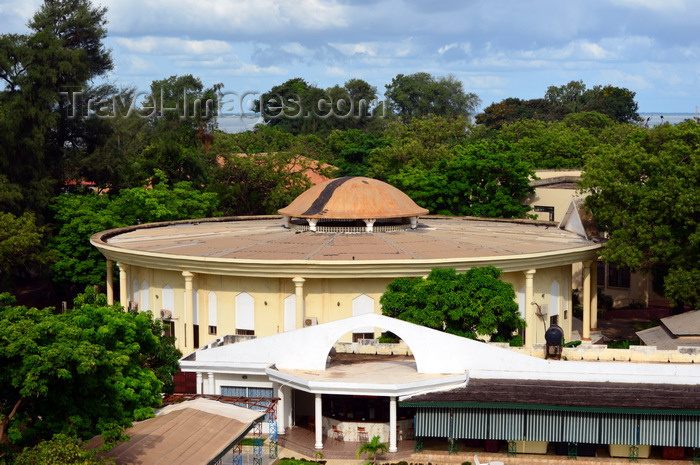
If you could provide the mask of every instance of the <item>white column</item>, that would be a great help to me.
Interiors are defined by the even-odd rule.
[[[591,261],[583,262],[583,320],[582,341],[590,341],[591,313]]]
[[[287,425],[286,420],[285,412],[286,406],[286,401],[283,390],[284,386],[278,383],[273,383],[273,391],[279,399],[276,406],[277,410],[277,416],[276,414],[278,429],[278,434],[285,434],[285,429]]]
[[[126,310],[128,307],[128,277],[127,275],[128,265],[117,263],[119,270],[119,275],[120,297],[120,303]]]
[[[373,232],[373,226],[376,220],[377,219],[364,219],[363,221],[365,222],[366,228],[366,232],[370,233]]]
[[[113,277],[113,261],[107,258],[106,263],[106,293],[107,301],[108,305],[114,305],[114,291],[113,286],[114,288]]]
[[[304,285],[305,279],[301,277],[294,277],[293,281],[295,285],[295,309],[297,321],[297,328],[304,328],[305,312],[304,295],[304,291],[303,287]]]
[[[182,274],[185,280],[185,293],[183,315],[183,348],[188,346],[187,338],[188,330],[187,325],[189,320],[188,316],[193,310],[193,286],[192,282],[193,280],[194,274],[188,271],[183,271]]]
[[[390,397],[390,412],[389,419],[390,417],[389,432],[389,452],[398,452],[397,443],[397,397]]]
[[[322,432],[322,395],[319,393],[315,393],[315,413],[314,417],[315,425],[315,449],[319,450],[323,449]]]
[[[536,341],[536,320],[534,310],[534,276],[537,270],[531,269],[525,272],[526,281],[525,298],[525,315],[526,325],[524,346],[532,346]]]
[[[597,331],[598,322],[598,318],[597,285],[597,279],[598,272],[597,260],[590,262],[592,263],[590,271],[591,277],[591,323],[590,323],[592,331]]]
[[[316,230],[316,225],[318,221],[318,219],[314,218],[308,218],[307,221],[309,226],[309,230],[315,232]]]
[[[214,373],[212,372],[208,372],[208,392],[205,393],[207,394],[216,395]]]
[[[201,372],[196,372],[196,393],[199,394],[203,394],[203,377]]]

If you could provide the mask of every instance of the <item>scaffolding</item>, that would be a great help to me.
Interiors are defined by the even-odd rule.
[[[277,458],[278,452],[278,443],[277,406],[280,399],[275,397],[241,397],[199,394],[173,394],[166,396],[163,400],[163,406],[199,398],[204,398],[258,411],[265,414],[268,430],[269,458],[273,459]],[[264,440],[263,435],[262,421],[258,421],[253,424],[253,465],[262,465],[263,445]],[[232,465],[243,465],[242,454],[242,444],[239,442],[232,447],[233,458]]]

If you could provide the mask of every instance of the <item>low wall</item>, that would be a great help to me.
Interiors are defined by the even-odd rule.
[[[564,348],[562,354],[562,360],[581,361],[604,361],[674,363],[700,363],[700,347],[680,347],[676,350],[659,350],[654,346],[632,346],[628,349],[612,349],[604,345],[591,344],[589,343],[570,348]],[[516,352],[540,358],[545,358],[545,344],[536,344],[531,347],[515,347],[510,349]],[[502,346],[509,347],[506,343]]]
[[[679,363],[700,363],[700,347],[680,347],[676,350],[659,350],[654,346],[632,346],[628,349],[610,349],[606,345],[580,344],[578,347],[564,348],[562,354],[562,360],[581,361],[609,361],[632,362]],[[380,343],[375,339],[369,339],[354,343],[345,343],[339,342],[334,345],[336,353],[350,353],[368,355],[413,355],[410,349],[403,341],[393,344]],[[506,343],[488,343],[509,349],[515,352],[539,358],[545,359],[545,344],[535,344],[531,347],[511,347]]]

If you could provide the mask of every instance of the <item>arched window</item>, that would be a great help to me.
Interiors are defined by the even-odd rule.
[[[548,310],[550,319],[550,324],[558,324],[558,318],[560,311],[560,287],[558,281],[554,280],[550,287],[549,306]]]
[[[198,291],[193,289],[192,294],[192,306],[193,324],[195,325],[199,325],[199,300]]]
[[[145,311],[150,309],[150,301],[149,296],[150,298],[149,287],[147,281],[143,280],[141,284],[141,301],[139,305],[139,311]]]
[[[519,312],[522,319],[526,320],[526,288],[524,285],[520,290],[517,295],[518,306],[519,308]]]
[[[170,285],[166,284],[162,290],[162,309],[166,310],[170,310],[172,313],[175,309],[174,301],[175,297],[174,295],[174,291]]]
[[[294,293],[284,299],[284,331],[290,331],[296,329],[296,297]]]
[[[235,299],[236,309],[236,334],[241,335],[254,335],[255,325],[254,298],[249,294],[244,292],[237,295]]]
[[[355,316],[374,312],[374,299],[364,294],[362,294],[352,300],[352,314]],[[359,339],[370,339],[374,338],[374,327],[360,327],[353,330],[353,341],[357,341]]]
[[[133,279],[131,288],[132,294],[131,301],[139,305],[140,291],[140,287],[139,283],[137,279]]]

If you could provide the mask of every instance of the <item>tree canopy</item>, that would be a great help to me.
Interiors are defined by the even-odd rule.
[[[534,191],[530,184],[530,179],[534,177],[534,172],[529,165],[523,161],[518,152],[507,144],[484,141],[478,141],[465,146],[458,146],[450,151],[451,156],[442,159],[429,169],[421,167],[408,167],[391,177],[388,181],[404,192],[418,204],[436,214],[467,216],[511,218],[522,218],[529,210],[529,206],[521,204],[521,200]]]
[[[474,113],[480,104],[480,100],[476,94],[464,91],[462,82],[452,75],[444,77],[435,77],[424,71],[409,75],[400,74],[393,78],[391,83],[386,85],[385,95],[389,104],[398,115],[407,118],[430,115],[430,114],[453,118],[454,117],[468,117]]]
[[[51,250],[55,251],[56,260],[52,267],[53,279],[58,282],[77,284],[83,286],[87,284],[98,284],[104,281],[105,271],[104,258],[89,242],[91,235],[104,230],[143,223],[207,217],[215,214],[217,206],[216,193],[203,193],[192,188],[191,183],[181,181],[170,188],[167,184],[167,178],[160,172],[160,181],[151,189],[141,188],[123,189],[118,195],[112,196],[93,193],[81,194],[66,193],[57,197],[54,207],[57,232],[50,244]]]
[[[515,345],[522,345],[522,338],[513,333],[525,327],[525,322],[520,316],[513,286],[499,279],[503,271],[491,266],[473,268],[464,273],[458,273],[453,269],[433,269],[427,278],[398,278],[390,283],[381,298],[382,314],[449,333],[472,339],[483,337],[489,337],[491,341],[510,342]]]
[[[627,135],[619,146],[599,146],[587,161],[581,186],[591,192],[585,201],[599,226],[609,233],[609,240],[602,252],[602,259],[627,266],[637,271],[663,270],[663,291],[669,299],[679,304],[686,303],[696,308],[700,303],[700,204],[700,126],[693,121],[673,126],[666,124],[649,130],[638,128]]]
[[[603,86],[597,85],[589,89],[581,80],[570,82],[561,86],[549,86],[543,98],[539,99],[525,100],[510,97],[498,103],[494,103],[485,108],[483,112],[476,116],[476,122],[497,129],[508,123],[514,123],[521,120],[533,119],[543,121],[558,121],[570,114],[582,112],[599,112],[620,123],[634,123],[639,121],[638,105],[634,98],[636,94],[628,89],[609,85]]]
[[[0,306],[0,326],[4,329],[0,339],[0,404],[0,445],[29,445],[58,433],[83,438],[101,434],[107,443],[124,439],[122,432],[134,420],[141,420],[153,415],[153,407],[160,405],[163,382],[157,374],[171,376],[177,372],[179,353],[173,348],[173,339],[163,336],[162,324],[153,320],[150,312],[126,312],[118,304],[107,306],[105,297],[89,289],[75,300],[75,308],[64,313],[55,314],[50,310],[14,306],[6,293]]]

